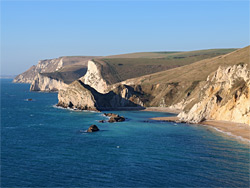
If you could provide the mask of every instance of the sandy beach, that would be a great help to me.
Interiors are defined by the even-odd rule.
[[[212,127],[219,131],[228,135],[234,136],[240,138],[243,140],[250,142],[250,126],[246,124],[237,123],[225,121],[209,120],[207,120],[199,124],[204,125]],[[172,116],[174,117],[162,117],[150,118],[153,120],[163,121],[172,122],[180,122],[178,117],[176,116]]]

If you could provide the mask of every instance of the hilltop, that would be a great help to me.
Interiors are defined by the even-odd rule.
[[[208,50],[202,50],[183,52],[150,52],[138,53],[126,54],[111,56],[104,57],[92,60],[99,66],[103,78],[105,79],[108,84],[113,84],[132,78],[140,77],[141,76],[150,74],[183,66],[197,62],[197,61],[226,54],[237,49],[210,49]]]

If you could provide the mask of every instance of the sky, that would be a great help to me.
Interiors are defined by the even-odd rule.
[[[96,55],[100,56],[136,52],[161,51],[184,51],[215,48],[240,48],[249,45],[249,0],[241,1],[237,0],[233,1],[217,1],[213,0],[209,1],[190,1],[188,0],[182,1],[88,1],[6,1],[1,1],[1,74],[15,75],[23,72],[33,65],[37,64],[39,60],[45,59],[56,58],[61,56]]]

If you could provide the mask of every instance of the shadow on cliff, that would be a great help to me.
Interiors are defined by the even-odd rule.
[[[96,102],[95,106],[97,110],[103,111],[104,109],[105,111],[112,110],[142,110],[146,108],[141,105],[140,95],[142,95],[142,94],[136,91],[131,87],[126,85],[120,85],[111,91],[105,94],[100,93],[90,86],[83,83],[82,81],[78,80],[81,85],[86,89],[90,91],[94,98]]]

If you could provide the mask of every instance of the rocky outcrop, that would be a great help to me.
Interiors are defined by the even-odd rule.
[[[109,113],[104,113],[104,115],[109,117],[111,118],[107,121],[111,123],[117,122],[121,122],[125,121],[125,118],[124,117],[117,114]]]
[[[248,66],[243,64],[244,65],[237,65],[226,67],[221,67],[214,73],[208,76],[207,80],[204,86],[200,92],[199,101],[193,105],[191,109],[187,112],[183,112],[178,115],[181,121],[193,123],[197,123],[201,122],[205,120],[222,120],[248,124],[250,125],[250,71]]]
[[[96,101],[95,97],[92,93],[91,90],[88,89],[87,85],[83,84],[80,80],[78,80],[69,85],[67,89],[63,90],[60,90],[58,94],[58,106],[60,106],[66,108],[70,108],[84,110],[88,110],[97,111],[96,105]]]
[[[54,79],[50,78],[46,76],[44,76],[39,73],[35,78],[31,84],[30,89],[31,91],[35,91],[52,92],[50,91],[54,92],[58,91],[62,89],[66,89],[68,85],[63,82],[62,80]]]
[[[107,83],[102,76],[100,68],[97,63],[92,60],[88,61],[88,69],[86,74],[80,80],[84,83],[90,86],[96,90],[97,91],[101,93],[106,93],[108,90],[108,85]]]
[[[92,125],[88,128],[87,132],[95,132],[99,131],[99,129],[96,125]]]
[[[60,90],[58,94],[58,105],[66,108],[70,108],[84,110],[92,110],[96,111],[103,110],[114,110],[127,108],[134,107],[138,108],[142,108],[143,104],[140,98],[140,94],[136,92],[133,88],[126,85],[121,85],[115,89],[110,91],[105,94],[100,93],[93,88],[87,85],[80,80],[77,80],[68,86],[67,89]]]

